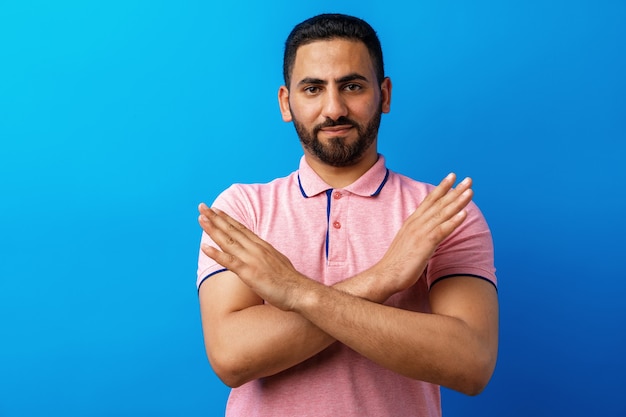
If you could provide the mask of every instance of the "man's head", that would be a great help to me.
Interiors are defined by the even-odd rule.
[[[286,87],[290,89],[291,76],[298,48],[309,43],[322,40],[344,39],[362,42],[367,48],[375,68],[378,84],[382,83],[384,76],[384,66],[382,48],[376,32],[368,23],[361,19],[351,16],[340,14],[322,14],[306,20],[294,27],[285,43],[283,67],[283,75]]]
[[[326,165],[337,167],[353,166],[361,162],[366,164],[377,158],[376,142],[381,113],[390,111],[391,83],[384,75],[381,47],[375,32],[368,24],[357,18],[341,15],[321,15],[310,19],[296,26],[286,42],[284,67],[286,84],[279,89],[279,102],[284,121],[293,122],[307,156]]]

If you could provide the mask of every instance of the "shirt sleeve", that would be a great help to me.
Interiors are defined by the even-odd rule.
[[[235,184],[224,191],[216,198],[211,207],[220,209],[247,227],[251,229],[249,203],[244,197],[239,185]],[[201,249],[199,250],[196,286],[198,290],[203,281],[218,273],[227,270],[225,268],[203,253]],[[203,230],[201,240],[201,244],[207,244],[219,248],[219,247]]]
[[[480,209],[471,201],[467,208],[467,216],[465,220],[449,237],[445,239],[435,251],[428,264],[426,274],[429,289],[437,281],[444,278],[455,276],[472,276],[490,281],[497,287],[497,279],[495,274],[493,242],[491,232]]]

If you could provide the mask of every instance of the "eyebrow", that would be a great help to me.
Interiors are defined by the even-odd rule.
[[[358,73],[352,73],[335,80],[335,82],[339,83],[343,83],[352,81],[356,80],[369,81],[366,77]],[[324,80],[318,78],[310,77],[305,77],[297,84],[300,85],[307,84],[326,85],[329,83]]]

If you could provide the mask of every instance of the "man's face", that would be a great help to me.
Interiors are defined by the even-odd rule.
[[[305,152],[327,165],[338,167],[351,166],[360,161],[366,153],[377,153],[375,144],[382,112],[389,112],[390,84],[387,78],[382,86],[378,84],[374,67],[366,46],[361,42],[339,39],[317,41],[298,48],[291,76],[291,84],[288,90],[283,86],[279,92],[279,98],[284,121],[293,121]]]

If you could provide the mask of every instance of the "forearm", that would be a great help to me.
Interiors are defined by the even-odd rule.
[[[492,339],[484,343],[485,336],[475,331],[483,325],[478,319],[473,327],[459,317],[475,316],[476,304],[463,302],[464,292],[448,298],[447,307],[432,315],[405,311],[379,304],[391,295],[414,285],[438,244],[463,222],[466,213],[463,209],[471,199],[470,180],[464,180],[456,189],[450,190],[455,178],[451,174],[440,184],[405,222],[381,260],[369,270],[334,287],[327,287],[302,275],[283,254],[226,214],[201,205],[199,221],[205,231],[219,247],[203,246],[202,250],[209,257],[232,272],[238,288],[211,295],[213,300],[234,299],[239,300],[220,302],[203,325],[208,330],[207,351],[218,374],[230,385],[237,385],[252,379],[274,374],[303,361],[338,340],[387,368],[414,378],[435,382],[466,392],[474,392],[475,388],[462,381],[474,372],[474,363],[481,370],[480,375],[490,374],[489,365],[494,361],[493,349],[489,349],[483,366],[481,344],[493,346]],[[277,308],[259,304],[262,298]],[[457,389],[458,380],[463,386]]]
[[[487,336],[460,318],[438,314],[420,313],[385,306],[332,289],[316,287],[311,288],[295,311],[332,337],[368,358],[386,368],[411,378],[434,383],[468,394],[477,394],[485,386],[493,371],[497,347],[493,335]]]
[[[275,374],[291,367],[315,355],[333,343],[335,339],[298,313],[283,311],[269,304],[259,304],[225,314],[220,317],[218,326],[206,323],[206,343],[209,359],[217,375],[230,387],[238,386],[248,381]],[[388,296],[376,285],[377,281],[370,271],[365,272],[336,284],[334,288],[339,291],[355,297],[381,302]],[[323,287],[323,285],[310,281],[316,286]]]
[[[282,311],[268,304],[263,304],[246,308],[240,311],[230,313],[219,323],[219,330],[213,330],[213,340],[206,340],[207,353],[212,366],[218,376],[229,386],[235,387],[252,380],[272,375],[289,368],[307,359],[336,341],[297,313]]]

